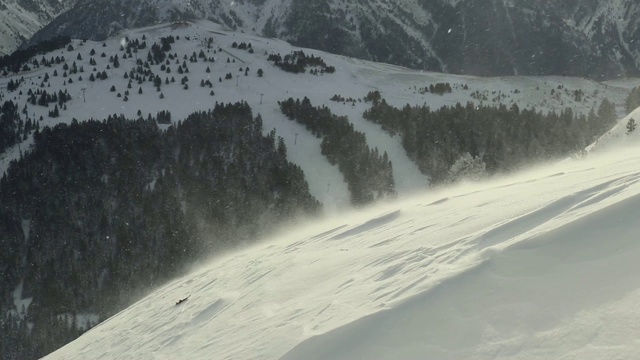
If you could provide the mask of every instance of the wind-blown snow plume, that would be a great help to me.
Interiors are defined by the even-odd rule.
[[[185,278],[170,283],[143,300],[84,334],[81,338],[47,357],[47,359],[147,358],[328,359],[510,359],[565,358],[570,359],[633,358],[640,355],[633,333],[640,314],[635,305],[640,298],[640,280],[628,274],[640,272],[640,246],[637,241],[640,206],[640,160],[635,149],[604,157],[546,167],[528,173],[471,186],[452,188],[436,194],[423,194],[410,200],[347,214],[286,233],[255,246],[215,260]]]

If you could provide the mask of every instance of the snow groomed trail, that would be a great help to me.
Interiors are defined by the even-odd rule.
[[[416,359],[567,359],[638,358],[640,347],[636,335],[640,325],[640,254],[640,157],[634,149],[578,162],[567,162],[487,183],[457,187],[323,220],[293,229],[257,245],[217,259],[190,274],[163,287],[51,355],[47,359]],[[189,296],[188,300],[176,306],[177,301]]]

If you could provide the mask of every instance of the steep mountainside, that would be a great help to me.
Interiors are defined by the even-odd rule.
[[[260,0],[214,1],[150,0],[132,2],[121,0],[81,0],[71,11],[61,16],[35,35],[31,43],[59,34],[84,37],[100,40],[125,28],[150,25],[158,21],[199,18],[217,21],[232,28],[287,40],[297,45],[357,57],[422,69],[472,75],[573,75],[600,79],[640,74],[640,44],[634,41],[640,34],[640,3],[633,0],[584,1],[460,0],[412,0],[392,1],[320,0],[311,2],[303,0]]]
[[[0,55],[5,55],[10,53],[16,49],[21,43],[30,38],[33,34],[51,21],[56,15],[72,7],[77,0],[0,0]]]

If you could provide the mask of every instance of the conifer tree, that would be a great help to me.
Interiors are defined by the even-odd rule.
[[[606,98],[605,97],[601,103],[597,111],[598,125],[597,132],[601,134],[611,129],[611,127],[615,124],[617,117],[615,105]]]
[[[634,118],[630,118],[627,123],[626,127],[627,131],[627,134],[629,134],[635,131],[637,125],[635,120]]]
[[[627,114],[631,113],[633,111],[637,108],[640,107],[640,87],[634,87],[629,94],[625,102],[625,109]]]

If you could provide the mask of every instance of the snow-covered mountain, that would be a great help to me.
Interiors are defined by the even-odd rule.
[[[553,76],[476,77],[427,72],[335,55],[321,51],[297,48],[283,41],[235,31],[208,21],[159,23],[143,29],[123,30],[103,41],[73,40],[62,48],[28,59],[18,72],[0,76],[0,100],[13,102],[21,120],[35,121],[41,129],[65,123],[72,129],[88,118],[101,120],[116,113],[132,119],[155,116],[162,111],[171,111],[170,123],[176,126],[195,111],[207,111],[222,103],[244,102],[261,118],[263,135],[282,138],[286,159],[299,167],[307,182],[309,193],[322,203],[326,216],[349,208],[351,188],[342,169],[328,159],[323,150],[323,140],[303,126],[284,115],[280,103],[288,98],[308,98],[313,106],[324,106],[336,115],[346,116],[349,124],[366,136],[366,145],[386,155],[392,166],[394,189],[402,201],[424,192],[430,177],[405,150],[402,137],[385,131],[384,127],[366,120],[362,114],[372,106],[363,99],[378,90],[386,103],[398,108],[426,105],[433,109],[471,102],[479,109],[480,105],[537,110],[543,113],[559,113],[568,107],[573,113],[586,115],[606,98],[618,107],[618,114],[623,115],[623,106],[631,88],[640,83],[636,78],[603,83],[588,79]],[[3,292],[7,301],[0,303],[0,311],[7,311],[24,328],[43,327],[30,321],[34,313],[67,321],[81,330],[105,319],[97,314],[97,306],[80,295],[77,308],[45,309],[37,281],[52,275],[50,262],[60,259],[41,259],[51,253],[38,248],[40,255],[35,255],[27,248],[38,240],[33,238],[38,224],[31,221],[32,212],[54,208],[68,200],[52,199],[47,207],[35,206],[17,214],[9,204],[0,208],[0,215],[10,214],[6,230],[14,232],[15,238],[6,238],[0,230],[0,242],[16,245],[15,256],[0,266],[11,270]],[[352,226],[356,228],[337,231],[341,240],[379,224],[394,223],[398,232],[420,233],[433,224],[417,225],[431,217],[430,213],[413,213],[403,208],[377,210],[335,227]],[[79,231],[56,238],[61,243],[47,243],[52,252],[60,251],[72,261],[73,269],[88,273],[77,261],[86,261],[86,244],[69,247],[67,240],[73,236],[91,238],[98,229],[89,231],[87,226],[104,222],[107,229],[111,220],[99,217],[72,225]],[[291,55],[300,50],[321,60],[336,72],[318,72],[317,65],[303,73],[285,72],[268,59],[271,54]],[[0,174],[6,174],[11,163],[33,149],[34,134],[23,129],[19,133],[19,141],[0,154]],[[102,285],[115,270],[109,267],[117,258],[82,283],[90,297],[104,290]],[[318,329],[326,331],[377,310],[378,301],[350,316],[336,315],[336,321]],[[164,61],[154,61],[151,48],[173,38]],[[230,300],[223,297],[220,302],[205,303],[207,314],[213,315]],[[152,178],[140,190],[151,197],[160,197],[154,191],[158,178]],[[67,294],[79,294],[75,283],[61,281]],[[44,92],[65,96],[62,103],[47,101]],[[530,211],[543,203],[537,202],[513,215],[503,213],[506,219]],[[476,226],[474,231],[491,228],[494,217]],[[452,91],[428,91],[430,85],[446,85]],[[464,213],[459,207],[448,210],[455,221]],[[393,237],[386,231],[378,246],[366,245],[385,250],[384,241]],[[98,178],[98,184],[113,184],[108,175]],[[495,206],[519,208],[513,203],[496,201]],[[394,295],[379,293],[379,301],[391,301]],[[406,270],[398,265],[398,270],[389,269],[389,278]],[[61,273],[74,273],[63,264],[55,268]],[[459,235],[470,227],[447,230]],[[152,128],[166,130],[169,124],[154,124]],[[412,293],[398,289],[396,299]],[[299,343],[289,340],[279,351]],[[87,197],[70,194],[71,202]],[[444,199],[426,195],[429,203]],[[130,227],[127,223],[117,230],[125,233]],[[190,204],[186,201],[179,205],[183,212]],[[113,252],[105,252],[96,258],[113,256]],[[104,238],[111,239],[120,235],[110,233]],[[111,244],[101,237],[97,244]],[[87,146],[102,142],[89,139]],[[566,189],[575,177],[567,177]],[[327,245],[321,241],[314,244],[321,247]],[[26,165],[24,173],[33,172]],[[309,334],[319,333],[311,327]],[[42,260],[43,266],[32,266]],[[55,152],[65,154],[59,147]],[[397,218],[407,222],[395,223]]]
[[[60,13],[70,8],[75,4],[76,0],[0,0],[0,55],[7,55],[17,49],[19,45],[29,39],[35,33],[52,20]]]
[[[277,103],[291,96],[310,98],[315,106],[328,106],[337,115],[346,115],[358,130],[364,132],[372,145],[388,153],[395,167],[397,186],[400,194],[408,194],[425,186],[426,181],[407,157],[397,138],[391,137],[377,126],[363,119],[361,114],[370,106],[362,102],[336,102],[329,99],[337,94],[345,98],[361,99],[370,91],[379,90],[390,104],[397,107],[426,104],[435,109],[470,102],[488,106],[513,105],[545,112],[559,112],[568,107],[578,114],[586,114],[606,98],[618,106],[618,114],[623,115],[624,100],[632,87],[640,82],[633,79],[603,83],[587,79],[555,76],[539,77],[477,77],[418,71],[386,64],[369,62],[322,52],[306,50],[321,57],[337,69],[338,75],[291,74],[278,69],[265,57],[267,53],[289,53],[298,49],[285,42],[237,32],[207,21],[182,24],[162,24],[147,28],[124,31],[104,42],[73,40],[73,50],[61,49],[47,54],[45,58],[66,57],[64,62],[0,78],[0,87],[6,87],[11,80],[26,79],[19,92],[5,93],[3,100],[13,100],[20,108],[29,107],[28,117],[35,119],[42,117],[41,126],[52,126],[61,122],[70,123],[72,119],[104,118],[115,113],[131,118],[163,110],[171,110],[174,121],[182,120],[193,111],[211,108],[211,102],[229,102],[244,100],[264,117],[266,131],[276,129],[278,135],[283,137],[288,147],[299,147],[301,152],[292,152],[293,161],[302,167],[312,183],[312,194],[330,205],[347,197],[339,174],[329,172],[306,159],[318,157],[311,146],[298,146],[298,136],[306,137],[301,141],[315,143],[314,137],[284,118]],[[163,98],[159,97],[152,83],[138,84],[128,89],[128,80],[121,75],[136,68],[137,57],[146,58],[148,49],[141,50],[138,55],[120,60],[120,68],[106,69],[106,59],[120,53],[125,38],[139,39],[144,35],[148,45],[170,35],[182,37],[172,47],[180,60],[204,49],[204,40],[211,37],[215,46],[209,50],[215,60],[214,64],[203,62],[189,64],[190,74],[165,73],[162,78],[191,77],[192,85],[186,91],[180,82],[162,87]],[[50,74],[45,89],[66,90],[72,98],[59,118],[49,118],[50,108],[30,105],[28,89],[37,90],[46,74]],[[425,85],[447,83],[456,85],[452,92],[441,95],[422,91]],[[3,173],[9,162],[18,156],[19,150],[17,145],[12,151],[0,159],[0,169]],[[63,77],[65,64],[74,63],[85,72]],[[253,52],[233,48],[232,43],[253,43]],[[201,79],[212,81],[216,96],[211,97],[209,87],[197,86]],[[90,74],[106,71],[108,79],[89,81]],[[224,80],[228,73],[242,75],[236,80]],[[238,68],[250,68],[251,76],[247,77]],[[126,102],[115,95],[130,92]],[[264,77],[255,77],[257,69],[264,69]],[[92,58],[103,63],[95,66],[90,64]],[[579,98],[573,96],[577,90],[585,94]],[[138,88],[145,90],[138,95]]]
[[[637,239],[640,210],[639,158],[635,147],[605,157],[565,163],[483,184],[453,188],[436,194],[418,194],[411,200],[350,213],[283,232],[252,247],[218,258],[194,270],[190,275],[167,284],[129,308],[98,325],[73,342],[45,359],[286,359],[560,359],[638,358],[640,351],[636,338],[640,281],[634,274],[640,271],[640,248]]]
[[[640,74],[640,45],[635,41],[640,35],[640,4],[633,0],[560,2],[548,0],[543,1],[443,0],[425,1],[413,0],[391,1],[321,0],[317,1],[295,0],[240,0],[234,1],[210,0],[148,0],[135,2],[120,0],[84,0],[35,35],[31,43],[59,34],[100,40],[122,29],[150,25],[159,21],[182,19],[210,19],[246,32],[284,39],[297,45],[351,56],[426,70],[478,75],[573,75],[599,79]]]

